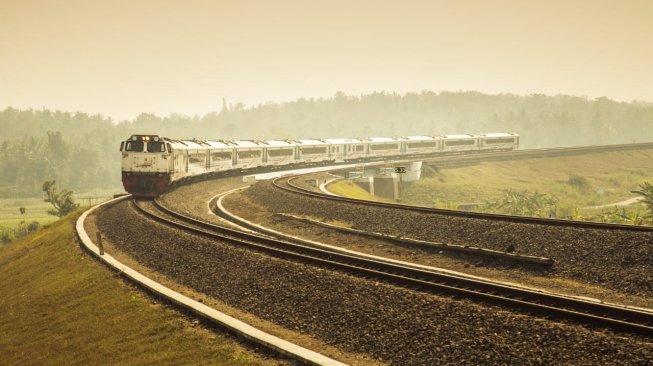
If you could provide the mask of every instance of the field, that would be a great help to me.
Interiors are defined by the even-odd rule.
[[[17,227],[22,220],[28,223],[35,221],[39,222],[42,225],[46,225],[56,220],[58,218],[47,214],[47,210],[52,209],[52,205],[43,201],[43,199],[37,198],[26,198],[24,199],[0,199],[0,227],[10,228],[12,229]],[[25,214],[21,214],[19,210],[21,206],[25,208]]]
[[[57,220],[56,216],[49,215],[47,211],[53,209],[52,205],[43,201],[43,198],[35,198],[0,198],[0,231],[16,229],[23,221],[28,224],[34,221],[38,222],[42,226],[47,225]],[[110,191],[93,191],[74,195],[76,201],[82,207],[89,207],[112,197],[114,192]],[[20,208],[25,208],[25,213],[21,215]]]
[[[172,365],[191,364],[214,365],[243,365],[270,364],[268,360],[261,359],[250,353],[235,342],[194,323],[166,306],[153,302],[150,298],[123,282],[121,278],[85,254],[73,241],[73,223],[77,215],[71,215],[53,223],[47,228],[0,247],[0,350],[0,365],[97,365],[101,364],[128,365]]]
[[[500,162],[492,162],[466,167],[438,170],[423,167],[423,177],[420,181],[405,185],[405,189],[402,195],[402,203],[432,207],[451,208],[462,204],[483,206],[486,202],[501,200],[509,189],[515,192],[538,192],[557,201],[556,216],[561,217],[581,216],[586,217],[594,216],[602,212],[613,210],[613,204],[639,196],[631,191],[638,189],[639,185],[645,181],[653,182],[653,150],[642,150],[638,151],[616,152],[566,157],[542,158]],[[645,212],[645,207],[637,202],[627,206],[627,213]]]

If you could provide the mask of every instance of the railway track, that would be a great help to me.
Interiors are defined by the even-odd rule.
[[[320,193],[300,187],[292,182],[302,176],[300,175],[287,177],[281,177],[273,180],[274,186],[289,192],[322,199],[373,206],[460,217],[481,219],[519,223],[526,223],[542,225],[613,230],[625,230],[630,231],[653,232],[653,227],[649,226],[619,224],[569,220],[561,219],[528,217],[500,214],[482,213],[443,209],[379,202],[375,202]],[[625,151],[643,149],[653,149],[653,143],[628,144],[592,146],[520,150],[502,152],[462,155],[452,155],[429,157],[421,159],[427,164],[448,168],[468,165],[486,161],[499,161],[579,155],[597,153],[617,151]],[[410,161],[404,159],[400,161],[384,163],[400,164]]]
[[[120,272],[121,276],[144,288],[154,295],[169,302],[182,310],[190,312],[231,332],[258,346],[262,347],[285,358],[289,358],[301,364],[320,366],[345,366],[346,364],[264,332],[202,303],[202,300],[194,300],[175,291],[147,277],[119,261],[104,251],[101,241],[93,242],[85,228],[86,217],[101,206],[110,206],[131,197],[127,196],[122,196],[93,207],[82,214],[77,221],[76,226],[77,237],[83,247],[90,253],[94,255],[108,266]],[[137,205],[141,210],[145,209]]]
[[[545,148],[541,149],[526,149],[489,153],[437,156],[424,159],[425,163],[441,167],[445,167],[449,168],[478,163],[484,161],[502,161],[513,160],[570,156],[608,152],[637,150],[644,149],[653,149],[653,143],[634,143],[632,144],[602,145],[574,147]]]
[[[281,258],[288,259],[327,268],[430,293],[478,301],[537,316],[572,322],[594,327],[611,329],[617,331],[653,336],[653,313],[639,309],[617,306],[499,284],[425,270],[347,254],[274,239],[270,237],[247,233],[218,226],[183,215],[162,206],[156,200],[150,203],[135,202],[134,206],[145,215],[157,221],[206,237],[262,252]]]
[[[273,180],[273,185],[277,188],[289,192],[319,199],[385,208],[411,211],[432,214],[444,215],[467,218],[480,219],[518,223],[523,223],[552,226],[564,226],[568,227],[613,230],[620,230],[644,232],[653,232],[653,227],[649,226],[631,225],[570,220],[547,218],[528,217],[509,215],[472,212],[424,207],[392,203],[370,201],[327,194],[310,190],[302,187],[294,183],[295,180],[300,179],[302,175],[280,177]]]

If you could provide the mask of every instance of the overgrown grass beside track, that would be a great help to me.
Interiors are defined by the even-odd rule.
[[[574,216],[576,208],[582,216],[593,216],[610,208],[597,209],[590,206],[608,205],[638,196],[630,191],[638,189],[638,185],[645,181],[653,182],[653,150],[639,150],[561,157],[543,158],[498,162],[490,162],[477,165],[436,171],[425,168],[425,177],[419,181],[411,184],[405,184],[406,189],[402,196],[402,203],[432,207],[449,208],[461,204],[472,203],[483,204],[487,201],[500,199],[505,190],[539,192],[558,200],[558,217]],[[629,207],[629,211],[646,211],[643,206],[635,204]]]
[[[384,202],[394,202],[394,201],[377,196],[371,194],[361,187],[350,181],[346,180],[338,180],[328,185],[327,189],[332,193],[342,196],[352,198],[364,200]]]
[[[119,276],[105,268],[80,249],[73,241],[73,224],[78,215],[71,215],[53,223],[50,227],[0,247],[0,365],[67,365],[132,364],[169,365],[192,364],[231,365],[252,365],[264,362],[248,353],[237,343],[193,324],[175,311],[154,302],[134,288],[122,282]]]

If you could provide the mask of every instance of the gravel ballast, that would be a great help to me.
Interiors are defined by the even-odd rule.
[[[148,267],[200,292],[287,328],[311,335],[345,351],[366,353],[377,359],[395,365],[476,364],[647,364],[653,363],[653,342],[634,336],[622,336],[512,313],[495,307],[486,307],[465,301],[425,294],[332,271],[279,259],[194,236],[149,221],[133,210],[128,203],[120,203],[99,214],[97,225],[114,245]],[[252,189],[252,195],[263,195],[266,188],[265,183]],[[169,205],[184,195],[169,195],[166,199]],[[195,191],[205,203],[207,192]],[[197,188],[207,189],[208,183]],[[181,193],[190,194],[192,188]],[[275,189],[274,195],[281,198]]]
[[[337,221],[350,223],[357,229],[429,241],[472,246],[496,250],[504,250],[512,245],[516,253],[551,258],[555,263],[549,274],[605,287],[637,296],[648,297],[653,296],[653,232],[636,232],[632,231],[578,228],[517,223],[458,217],[344,203],[308,197],[280,190],[272,186],[271,181],[258,183],[243,193],[250,200],[275,212],[316,217],[326,221]]]

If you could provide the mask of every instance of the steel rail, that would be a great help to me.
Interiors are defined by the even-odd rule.
[[[494,214],[424,207],[393,203],[378,202],[346,197],[330,195],[310,190],[300,187],[292,182],[293,181],[300,178],[305,175],[296,175],[290,176],[278,177],[271,182],[277,188],[289,192],[319,199],[362,205],[424,213],[476,219],[482,219],[496,221],[500,221],[551,226],[561,226],[579,228],[649,232],[653,232],[653,226],[631,225],[582,221],[548,218],[529,217],[501,214]],[[286,186],[279,182],[286,180]]]
[[[551,267],[554,262],[551,258],[518,254],[464,245],[450,244],[432,242],[385,234],[344,227],[310,219],[283,213],[277,213],[276,215],[317,226],[346,233],[395,243],[406,246],[407,245],[414,248],[431,249],[460,253],[481,257],[498,259],[510,261],[515,263],[536,265],[540,266]]]
[[[163,207],[155,199],[154,206],[162,215],[150,212],[142,207],[136,202],[134,206],[145,215],[163,224],[176,227],[209,238],[263,252],[276,257],[298,261],[349,273],[423,291],[479,301],[514,309],[518,309],[527,313],[585,324],[587,325],[653,337],[653,312],[574,298],[467,278],[413,268],[297,244],[257,235],[229,229],[195,219]]]
[[[92,207],[83,213],[76,222],[75,229],[80,245],[104,264],[115,270],[119,271],[122,276],[156,296],[185,311],[189,312],[233,333],[258,346],[266,349],[283,357],[289,358],[303,364],[318,366],[346,366],[345,364],[262,331],[226,314],[212,308],[200,302],[183,295],[149,278],[115,259],[93,242],[84,227],[86,218],[94,211],[102,206],[109,205],[128,199],[131,195],[125,195]]]

